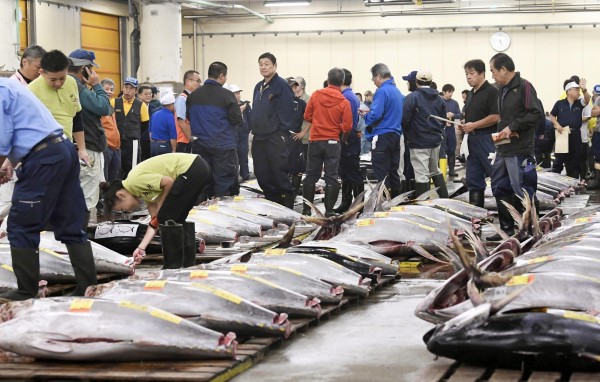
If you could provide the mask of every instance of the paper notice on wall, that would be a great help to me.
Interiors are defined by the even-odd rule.
[[[564,126],[563,129],[562,133],[559,133],[559,132],[555,130],[555,152],[556,154],[567,153],[569,152],[568,147],[568,138],[570,133],[570,129],[569,126]]]

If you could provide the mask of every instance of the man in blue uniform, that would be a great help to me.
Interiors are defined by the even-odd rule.
[[[509,235],[514,234],[514,222],[508,210],[502,201],[513,206],[519,210],[523,210],[519,198],[524,196],[523,189],[527,192],[530,198],[534,199],[537,187],[537,180],[536,165],[534,157],[534,136],[536,127],[544,116],[535,90],[532,84],[521,77],[520,73],[516,72],[513,60],[507,54],[499,53],[492,57],[490,64],[493,79],[500,85],[498,96],[498,107],[500,119],[497,125],[497,129],[500,139],[511,137],[509,143],[497,145],[491,182],[493,194],[496,198],[501,229]],[[487,240],[500,240],[500,235],[487,236]]]
[[[149,128],[149,137],[151,141],[151,145],[150,149],[152,157],[159,155],[176,152],[177,142],[177,136],[175,110],[175,98],[173,93],[164,95],[161,99],[162,108],[158,110],[151,116]]]
[[[275,56],[270,53],[263,53],[258,60],[260,73],[264,77],[255,87],[253,93],[253,112],[251,116],[251,128],[254,135],[252,147],[252,154],[256,178],[267,199],[290,208],[294,207],[294,189],[288,176],[289,164],[288,142],[293,128],[294,103],[293,98],[293,92],[287,81],[277,74],[277,62]]]
[[[489,153],[495,153],[496,149],[492,140],[491,134],[496,132],[496,125],[499,119],[498,106],[497,107],[498,90],[485,79],[485,64],[482,60],[477,59],[466,62],[464,68],[467,82],[472,87],[472,91],[468,93],[464,108],[464,124],[458,126],[464,134],[469,134],[467,143],[469,151],[467,159],[466,179],[469,192],[469,203],[480,207],[484,207],[484,195],[486,187],[486,177],[491,177],[493,169]]]
[[[0,297],[9,300],[23,300],[34,297],[38,294],[39,271],[39,234],[49,224],[54,228],[55,238],[66,244],[77,282],[74,295],[83,295],[87,287],[96,284],[95,265],[91,247],[82,228],[86,209],[83,193],[79,183],[79,160],[76,148],[63,134],[63,130],[43,104],[29,91],[15,81],[0,78],[0,164],[0,183],[4,184],[11,179],[17,163],[21,163],[17,170],[18,180],[15,186],[8,224],[8,237],[11,249],[12,265],[18,284],[18,290],[4,293]]]
[[[455,125],[447,122],[444,133],[446,144],[446,155],[448,163],[448,176],[453,177],[459,176],[454,170],[456,158],[455,151],[456,153],[456,134]],[[446,106],[447,114],[447,119],[452,120],[461,120],[462,114],[458,102],[451,98],[455,90],[454,86],[451,84],[445,84],[442,88],[442,98]]]
[[[374,96],[369,112],[365,115],[366,135],[373,145],[371,153],[373,171],[376,178],[380,182],[385,180],[386,187],[390,188],[393,196],[401,194],[401,181],[398,172],[400,161],[400,138],[402,134],[402,128],[401,123],[403,110],[404,96],[396,86],[390,70],[387,65],[380,63],[371,67],[372,80],[378,88]]]

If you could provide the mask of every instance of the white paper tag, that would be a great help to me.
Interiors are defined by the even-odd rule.
[[[137,230],[140,225],[134,224],[123,224],[103,223],[97,225],[95,232],[94,238],[99,239],[115,237],[136,237]]]

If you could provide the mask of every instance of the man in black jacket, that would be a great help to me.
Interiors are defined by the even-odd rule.
[[[519,198],[523,198],[525,190],[531,198],[535,197],[537,186],[536,162],[534,156],[534,136],[537,125],[544,116],[534,88],[531,83],[521,77],[519,72],[515,72],[515,66],[513,61],[507,54],[499,53],[492,57],[490,64],[493,79],[499,84],[498,108],[500,117],[497,127],[498,139],[510,138],[510,142],[505,144],[497,144],[495,161],[491,180],[492,190],[497,202],[500,225],[503,231],[510,235],[514,234],[514,222],[504,202],[512,205],[519,210],[523,210]],[[501,235],[494,235],[487,238],[489,240],[499,240]]]
[[[430,116],[446,118],[447,113],[445,104],[436,89],[431,88],[432,78],[431,71],[421,70],[416,73],[416,89],[406,97],[403,107],[402,126],[410,153],[410,159],[415,175],[415,196],[419,196],[430,189],[430,178],[438,189],[439,196],[447,199],[448,193],[444,177],[439,168],[439,154],[444,132],[444,123]]]

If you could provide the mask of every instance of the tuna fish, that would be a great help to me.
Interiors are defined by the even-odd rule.
[[[218,204],[213,204],[207,207],[208,208],[215,212],[247,221],[255,224],[259,224],[262,230],[268,230],[276,227],[276,225],[273,219],[263,216],[242,211],[242,210],[230,208],[220,203]]]
[[[437,326],[423,337],[429,351],[437,355],[469,363],[519,369],[552,370],[575,370],[600,369],[600,345],[597,340],[600,335],[600,317],[575,311],[549,309],[544,312],[513,313],[499,316],[492,316],[481,325],[466,326],[454,331],[442,331],[443,326]]]
[[[220,200],[219,204],[234,209],[240,210],[244,212],[267,217],[274,220],[277,223],[282,223],[290,225],[301,220],[301,214],[280,205],[264,199],[258,198],[247,198],[243,196],[237,196],[232,198],[224,198]]]
[[[191,282],[207,285],[234,293],[267,309],[280,313],[286,313],[290,315],[308,317],[318,317],[321,311],[320,302],[317,298],[311,298],[281,286],[262,278],[235,272],[207,270],[194,270],[183,269],[179,270],[162,270],[155,279]]]
[[[420,205],[431,206],[446,211],[461,218],[470,220],[477,219],[481,221],[492,221],[493,217],[489,211],[484,208],[482,208],[457,200],[453,199],[439,198],[441,199],[436,199],[416,202]]]
[[[280,266],[290,268],[333,285],[338,285],[343,287],[346,293],[362,296],[366,296],[369,294],[371,281],[348,269],[327,259],[316,256],[301,254],[286,253],[285,249],[274,249],[269,250],[264,253],[246,254],[243,256],[236,255],[213,262],[214,263],[228,263],[232,264],[241,262],[255,264]]]
[[[238,235],[235,231],[225,228],[219,226],[213,223],[209,220],[198,217],[192,219],[188,219],[188,221],[193,221],[195,225],[196,237],[201,238],[208,244],[217,244],[223,241],[238,241]]]
[[[147,304],[166,311],[213,330],[224,332],[233,331],[239,335],[248,336],[259,336],[263,335],[288,337],[290,332],[290,325],[286,314],[278,314],[266,309],[227,291],[206,285],[194,283],[160,280],[122,280],[89,287],[85,296],[117,301],[126,300],[138,304]]]
[[[553,195],[538,190],[536,193],[536,197],[539,202],[540,208],[542,210],[550,210],[554,208],[561,203],[561,199],[553,196]],[[497,202],[493,195],[490,186],[485,191],[484,208],[490,210],[497,210]],[[468,193],[464,193],[454,198],[456,199],[465,202],[469,201]]]
[[[264,279],[286,288],[297,292],[310,298],[317,298],[323,303],[334,304],[338,304],[341,300],[343,296],[343,288],[340,286],[334,286],[290,268],[269,265],[249,264],[228,264],[197,266],[193,268],[205,267],[207,269],[224,270],[246,274]]]
[[[209,206],[206,208],[195,208],[190,211],[188,216],[188,220],[195,221],[209,222],[219,227],[225,228],[229,230],[234,231],[239,235],[255,236],[253,237],[261,236],[261,225],[252,222],[227,215],[219,212],[218,206]]]
[[[224,335],[193,323],[160,309],[125,301],[113,301],[93,299],[61,297],[62,298],[33,299],[21,302],[8,303],[0,307],[0,348],[24,356],[36,358],[75,361],[126,361],[234,358],[236,345],[234,333]]]

